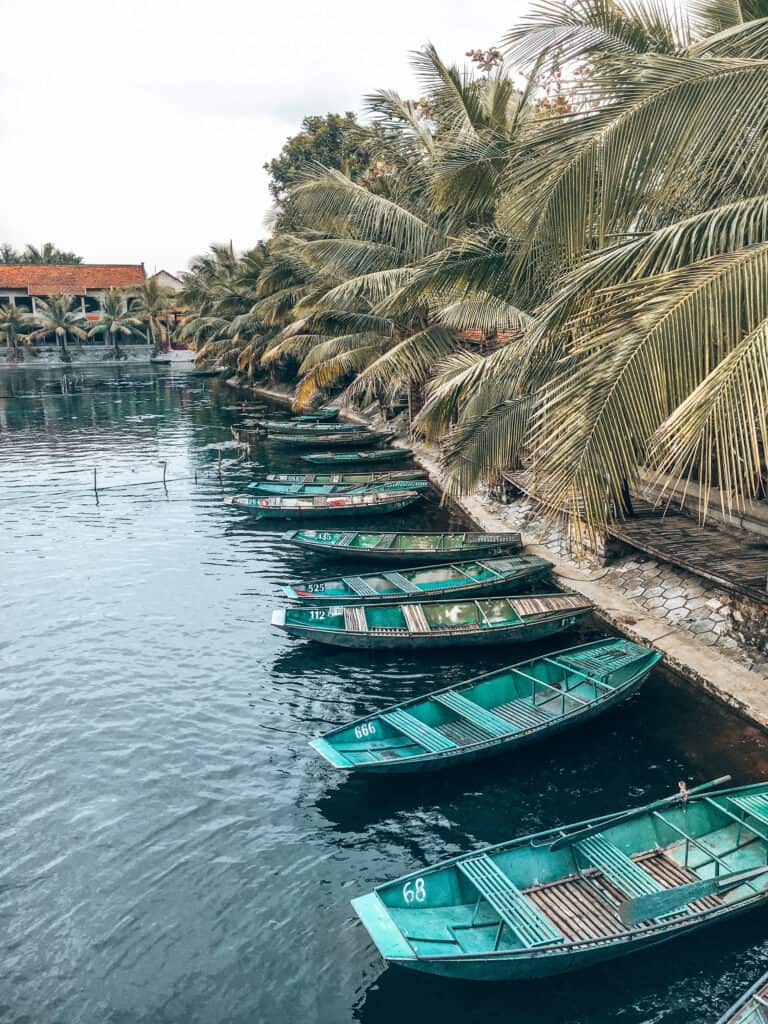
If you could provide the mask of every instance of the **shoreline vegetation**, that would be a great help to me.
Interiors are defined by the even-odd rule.
[[[190,312],[181,333],[198,347],[200,361],[225,364],[249,380],[294,386],[297,410],[341,394],[343,402],[366,406],[374,399],[389,413],[407,404],[413,434],[439,446],[449,492],[466,494],[510,468],[529,467],[546,513],[567,509],[583,523],[584,542],[594,547],[608,524],[631,513],[632,494],[650,472],[666,497],[672,485],[696,485],[703,520],[716,493],[727,516],[765,494],[765,427],[768,404],[768,167],[768,9],[754,3],[674,6],[544,0],[493,49],[469,52],[469,69],[448,65],[430,45],[413,55],[418,99],[381,88],[365,98],[365,124],[350,114],[310,118],[269,167],[275,204],[272,236],[241,255],[219,245],[193,261],[183,293]]]
[[[538,537],[523,530],[522,537],[525,552],[545,558],[553,564],[552,577],[563,589],[576,592],[594,603],[593,616],[632,641],[651,647],[664,655],[666,665],[682,678],[701,689],[742,717],[768,731],[768,695],[765,691],[765,677],[760,665],[752,668],[736,660],[731,652],[715,650],[679,629],[672,629],[660,619],[646,613],[619,589],[603,581],[603,572],[584,560],[565,555],[540,542]],[[496,533],[509,531],[511,524],[499,517],[500,507],[479,489],[468,495],[450,496],[451,500],[479,530]],[[438,450],[422,443],[415,445],[406,431],[400,431],[393,442],[394,446],[414,446],[414,459],[427,473],[432,484],[447,497],[445,472],[441,464]],[[255,393],[287,405],[294,405],[295,394],[288,389],[255,384],[251,386]],[[349,419],[368,425],[378,425],[382,420],[376,412],[346,409],[343,414]],[[240,388],[243,382],[236,376],[226,382]]]

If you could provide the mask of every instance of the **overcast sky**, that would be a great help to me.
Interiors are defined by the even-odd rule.
[[[285,139],[298,130],[303,115],[359,109],[362,95],[379,87],[395,88],[409,98],[420,94],[408,66],[408,53],[431,40],[447,61],[464,61],[465,50],[494,44],[524,7],[525,0],[491,4],[454,0],[390,0],[384,5],[355,0],[184,0],[0,0],[5,45],[0,70],[0,137],[4,202],[0,208],[0,240],[17,245],[49,241],[80,254],[89,262],[144,262],[149,273],[162,267],[176,272],[212,241],[232,241],[240,249],[265,236],[264,217],[270,205],[263,163],[278,153]]]

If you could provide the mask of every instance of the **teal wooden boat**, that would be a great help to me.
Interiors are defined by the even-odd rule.
[[[423,481],[427,479],[427,474],[420,470],[403,470],[398,471],[363,472],[359,473],[292,473],[266,474],[260,482],[291,484],[297,483],[310,484],[344,484],[350,486],[355,486],[363,484],[379,484],[385,488],[395,483],[401,484],[416,481]]]
[[[421,497],[421,491],[368,491],[363,493],[331,495],[287,496],[270,496],[244,495],[228,496],[223,499],[224,503],[247,511],[257,518],[330,518],[391,513],[407,507]]]
[[[351,902],[386,962],[429,973],[467,980],[519,980],[546,977],[594,965],[694,933],[768,901],[768,782],[709,794],[714,786],[729,781],[727,777],[639,808],[556,828],[468,853],[404,876]]]
[[[554,634],[572,626],[592,610],[592,603],[575,593],[556,593],[457,601],[437,601],[376,605],[349,605],[314,608],[278,608],[272,614],[272,624],[292,635],[333,645],[366,649],[413,649],[535,641]]]
[[[291,422],[300,423],[307,423],[324,421],[328,422],[337,420],[340,412],[339,408],[326,408],[292,417]]]
[[[336,555],[340,554],[364,558],[372,558],[379,562],[412,565],[438,564],[451,560],[493,557],[517,551],[521,548],[522,542],[520,533],[445,532],[441,533],[407,532],[391,533],[351,532],[315,530],[299,530],[285,534],[286,540],[303,547]]]
[[[370,446],[389,440],[395,435],[391,432],[377,431],[362,431],[312,434],[277,432],[271,431],[267,434],[269,440],[280,444],[305,447],[363,447]]]
[[[312,741],[310,745],[337,770],[370,774],[411,773],[440,770],[512,750],[588,720],[619,704],[638,690],[661,654],[623,639],[609,638],[525,661],[391,707],[331,731]]]
[[[768,1024],[768,973],[766,973],[746,992],[739,999],[717,1022],[717,1024]]]
[[[371,481],[356,484],[344,483],[287,483],[265,480],[257,480],[248,485],[249,490],[262,494],[278,494],[293,495],[316,494],[361,493],[374,490],[408,490],[421,491],[427,489],[429,485],[427,480],[423,479],[389,480],[385,478],[379,478]]]
[[[541,580],[552,569],[552,563],[534,555],[516,555],[480,561],[466,561],[369,575],[347,576],[339,578],[307,582],[281,588],[288,597],[301,603],[311,605],[390,602],[401,599],[416,600],[440,597],[473,597],[517,590],[523,586]]]
[[[341,433],[355,435],[368,433],[370,429],[367,425],[354,423],[329,423],[325,421],[302,422],[298,420],[282,420],[258,419],[254,423],[259,428],[269,433],[313,435],[335,433]]]
[[[346,452],[328,451],[299,456],[302,460],[313,465],[345,466],[356,463],[365,463],[374,465],[397,463],[410,459],[414,453],[408,448],[392,448],[376,451],[364,451]]]

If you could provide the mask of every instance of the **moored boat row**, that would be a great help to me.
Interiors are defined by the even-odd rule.
[[[715,791],[724,778],[646,805],[522,836],[496,846],[481,848],[409,873],[354,899],[352,905],[386,963],[462,980],[514,981],[545,977],[591,966],[692,933],[768,902],[768,783]],[[418,650],[505,643],[523,644],[556,636],[588,617],[593,604],[577,592],[528,592],[548,575],[550,563],[522,551],[518,533],[357,531],[330,529],[294,529],[284,538],[301,551],[377,562],[368,572],[312,576],[282,587],[293,605],[274,609],[272,624],[295,638],[365,650]],[[506,660],[503,667],[348,719],[311,740],[311,746],[335,772],[351,775],[391,775],[441,771],[555,739],[564,730],[592,720],[634,696],[662,657],[656,651],[625,639],[606,638]],[[423,476],[387,472],[386,464],[409,457],[401,448],[301,456],[305,461],[330,465],[332,472],[270,474],[252,482],[250,494],[229,499],[230,503],[269,516],[348,516],[388,510],[397,499],[414,503],[428,486]],[[757,985],[719,1024],[768,1024],[768,1016],[750,1016],[766,996]],[[347,472],[347,465],[365,461],[385,463],[382,472]],[[344,448],[357,431],[338,430],[332,446]],[[329,435],[293,432],[293,445]]]

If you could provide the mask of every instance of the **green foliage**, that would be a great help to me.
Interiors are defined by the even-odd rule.
[[[277,205],[276,225],[283,231],[295,223],[291,215],[290,189],[300,181],[309,167],[316,164],[339,171],[354,180],[362,178],[374,160],[374,146],[351,111],[342,115],[308,116],[303,119],[300,132],[287,140],[278,156],[263,166],[269,175],[269,190]]]
[[[593,534],[622,511],[621,492],[655,470],[660,483],[698,481],[703,497],[719,486],[726,514],[766,491],[768,392],[768,14],[765,0],[691,0],[687,7],[648,0],[539,0],[498,47],[468,51],[474,68],[450,67],[429,45],[414,56],[420,99],[381,89],[365,99],[372,125],[362,128],[351,115],[312,118],[269,167],[280,212],[272,239],[241,258],[221,248],[195,261],[185,281],[185,298],[192,312],[183,329],[217,358],[232,358],[249,374],[282,373],[295,384],[298,406],[343,389],[347,401],[389,400],[399,389],[417,386],[427,399],[412,428],[440,445],[450,482],[460,492],[522,460],[530,465],[545,508],[579,510]]]
[[[40,248],[28,243],[21,252],[7,243],[0,244],[0,264],[82,264],[83,258],[72,252],[61,250],[51,242],[45,242]]]

